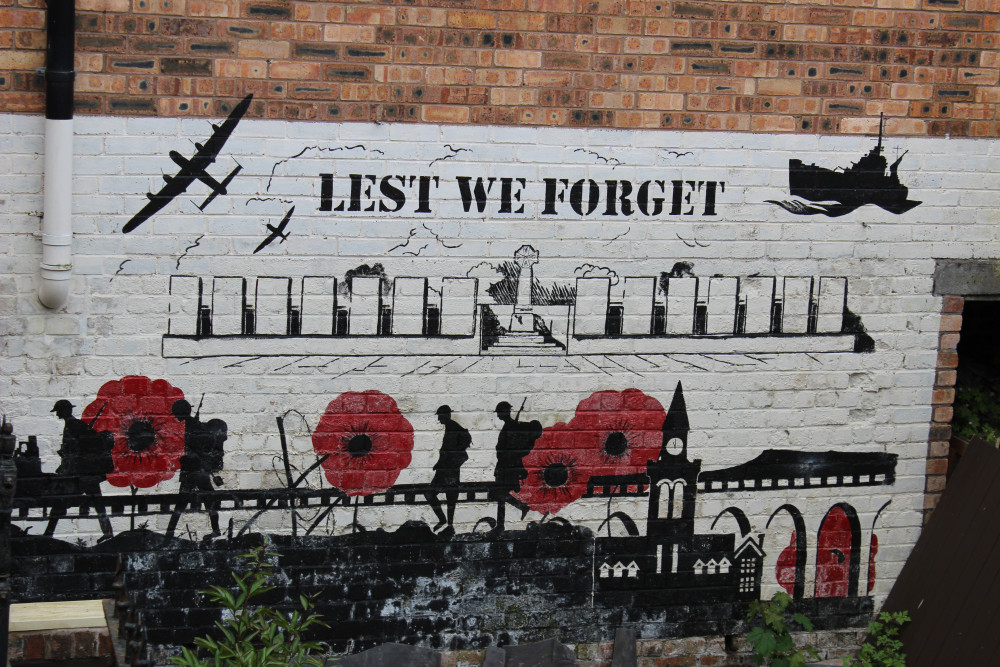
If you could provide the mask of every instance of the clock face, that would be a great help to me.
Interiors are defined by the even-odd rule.
[[[666,444],[666,448],[668,453],[675,455],[682,453],[684,445],[683,441],[679,438],[675,437],[669,439]]]

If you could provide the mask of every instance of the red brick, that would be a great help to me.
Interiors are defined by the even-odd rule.
[[[268,66],[268,77],[275,78],[289,79],[301,81],[319,80],[321,78],[322,66],[318,63],[308,63],[289,61],[279,61],[275,62],[270,62]]]
[[[362,25],[390,25],[395,23],[396,11],[391,7],[352,7],[346,9],[344,20],[346,23]]]
[[[938,353],[938,361],[937,365],[939,369],[946,368],[957,368],[958,364],[958,354],[954,352],[945,352],[943,351]]]
[[[240,40],[237,44],[237,53],[240,58],[266,58],[287,59],[291,52],[291,47],[290,42],[277,40]]]
[[[946,457],[949,455],[950,447],[950,443],[946,441],[932,441],[929,446],[928,455],[930,457]]]
[[[680,110],[684,108],[684,96],[680,94],[656,93],[639,93],[637,105],[639,109],[674,110]]]
[[[42,660],[45,656],[45,637],[40,634],[33,634],[25,637],[25,645],[24,654],[26,659],[33,660]]]
[[[491,29],[495,27],[496,23],[496,15],[489,12],[480,12],[461,10],[448,10],[447,24],[451,27],[459,28],[484,29]]]
[[[794,131],[796,128],[795,118],[791,116],[784,116],[776,115],[756,115],[751,118],[751,126],[755,132],[785,132]]]
[[[960,296],[945,296],[943,300],[942,313],[961,313],[964,308],[964,297]]]
[[[945,489],[946,483],[946,479],[944,475],[930,475],[926,478],[925,491],[930,493],[941,492]]]
[[[933,421],[941,423],[946,423],[951,421],[953,416],[953,408],[950,406],[944,407],[935,408],[933,412]]]
[[[757,81],[757,93],[763,95],[778,95],[795,96],[801,94],[802,90],[802,83],[800,80],[786,79],[761,79]]]
[[[940,332],[960,332],[962,325],[962,314],[942,314],[941,318],[940,327]]]
[[[940,335],[939,346],[940,349],[956,349],[960,339],[960,334],[956,333],[944,333]]]
[[[957,377],[957,372],[952,370],[938,370],[936,376],[935,384],[939,386],[944,386],[946,387],[955,385]]]

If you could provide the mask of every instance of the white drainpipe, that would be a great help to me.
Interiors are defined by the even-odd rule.
[[[47,19],[46,106],[44,172],[44,210],[42,222],[42,256],[40,266],[41,281],[38,292],[39,301],[46,307],[53,309],[61,307],[67,301],[72,267],[72,222],[71,205],[73,189],[72,169],[73,153],[73,82],[75,75],[73,65],[75,30],[75,13],[74,0],[49,0]]]

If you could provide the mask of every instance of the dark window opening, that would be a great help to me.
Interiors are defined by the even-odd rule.
[[[1000,328],[1000,301],[967,300],[964,305],[961,331],[957,347],[958,361],[953,408],[951,454],[949,458],[949,474],[962,454],[966,444],[977,436],[995,445],[1000,439],[1000,347],[996,343],[996,333]]]

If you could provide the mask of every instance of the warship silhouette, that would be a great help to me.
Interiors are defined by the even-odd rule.
[[[831,217],[837,217],[849,213],[866,204],[873,204],[895,214],[901,214],[919,205],[921,201],[908,199],[908,188],[900,182],[897,168],[908,151],[904,151],[890,166],[883,152],[883,137],[884,115],[880,115],[878,142],[867,154],[847,168],[828,169],[793,158],[789,160],[789,190],[791,195],[815,203],[807,204],[797,201],[766,200],[793,213],[807,215],[821,213]]]

